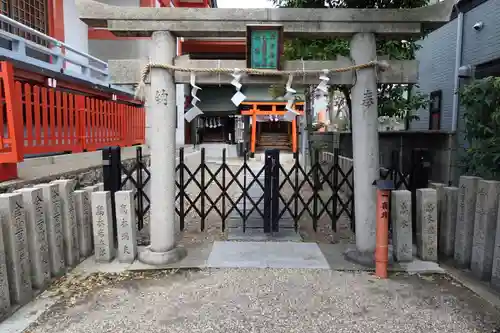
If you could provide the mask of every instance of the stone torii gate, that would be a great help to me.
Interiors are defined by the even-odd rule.
[[[246,68],[246,62],[233,60],[191,60],[185,56],[176,58],[176,37],[245,37],[248,25],[282,25],[285,38],[303,37],[318,38],[344,37],[350,39],[351,59],[341,58],[334,61],[289,61],[284,64],[284,70],[329,69],[369,63],[377,60],[376,47],[376,38],[402,39],[421,36],[423,32],[437,28],[449,21],[454,0],[447,0],[435,5],[414,9],[217,9],[167,8],[139,8],[110,6],[90,0],[77,0],[81,19],[90,26],[106,28],[119,36],[152,36],[150,59],[151,63],[188,68]],[[378,66],[340,73],[330,73],[330,83],[341,84],[352,84],[352,119],[355,199],[356,249],[350,252],[352,257],[361,261],[372,261],[375,247],[376,197],[372,182],[379,177],[379,152],[377,102],[377,83],[416,83],[418,78],[418,64],[414,61],[397,61],[386,58],[388,67],[382,72]],[[176,83],[189,83],[189,73],[177,72],[173,75],[168,71],[153,66],[150,71],[150,92],[148,98],[148,122],[150,126],[151,169],[154,179],[151,186],[151,244],[147,251],[140,254],[139,259],[148,264],[163,264],[178,260],[186,253],[175,245],[175,163]],[[115,75],[115,84],[127,84],[140,82],[139,74],[144,61],[135,59],[110,62],[110,68]],[[208,73],[199,73],[196,78],[196,84],[229,83],[232,78],[228,75],[215,75]],[[242,84],[283,83],[282,78],[274,76],[252,76],[243,76]],[[305,74],[301,81],[305,84],[318,84],[318,75]]]

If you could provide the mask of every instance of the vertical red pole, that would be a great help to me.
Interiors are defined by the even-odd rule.
[[[88,121],[89,117],[88,118],[88,113],[86,110],[85,96],[80,95],[76,95],[75,98],[76,130],[77,140],[77,145],[80,152],[82,152],[86,149],[87,137],[87,132],[90,125]]]
[[[0,163],[0,182],[8,181],[10,180],[14,180],[18,178],[17,165],[17,163]]]
[[[256,149],[256,137],[257,133],[256,131],[257,125],[256,114],[256,110],[252,110],[253,112],[252,116],[251,135],[251,153],[254,154]]]
[[[388,277],[387,269],[388,263],[388,232],[389,210],[389,199],[390,191],[386,190],[377,190],[377,214],[376,237],[376,246],[375,255],[376,267],[375,274],[379,277],[385,279]]]
[[[6,119],[7,120],[8,136],[11,140],[10,144],[12,156],[12,162],[20,162],[24,160],[24,129],[22,105],[22,90],[20,90],[20,84],[16,84],[14,77],[14,68],[11,62],[1,62],[2,71],[1,72],[5,91]]]
[[[0,181],[12,180],[17,178],[17,162],[23,161],[24,157],[24,129],[22,107],[22,92],[19,81],[16,83],[14,79],[14,68],[11,62],[0,62],[1,69],[0,73],[2,84],[4,91],[5,115],[0,110],[0,116],[3,120],[0,120],[1,129],[0,140],[0,149],[5,149],[4,145],[9,139],[10,152],[3,154],[0,166]],[[7,133],[7,137],[4,138],[4,125],[3,117],[6,116]]]

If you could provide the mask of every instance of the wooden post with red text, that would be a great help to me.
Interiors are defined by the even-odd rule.
[[[388,269],[388,250],[389,216],[389,203],[390,193],[394,186],[393,180],[379,180],[374,183],[377,187],[377,208],[376,212],[377,216],[376,233],[375,266],[375,274],[376,276],[384,279],[388,277],[387,267]]]

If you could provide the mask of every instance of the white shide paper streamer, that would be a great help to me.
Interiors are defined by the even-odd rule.
[[[231,99],[234,105],[238,107],[246,98],[246,96],[240,91],[242,86],[240,82],[242,74],[241,73],[240,69],[236,68],[232,74],[230,75],[234,78],[233,79],[231,83],[235,88],[236,92]]]
[[[191,72],[190,77],[190,84],[192,88],[191,91],[191,95],[192,99],[191,103],[192,107],[189,111],[185,113],[184,117],[189,123],[199,115],[203,114],[203,112],[196,104],[200,101],[201,101],[197,96],[198,91],[203,89],[198,86],[197,86],[195,81],[196,77],[194,72]]]
[[[287,101],[286,107],[285,108],[287,111],[284,116],[284,120],[289,122],[293,121],[298,114],[294,109],[296,90],[292,89],[291,87],[293,79],[293,74],[290,74],[286,85],[286,93],[284,97]]]

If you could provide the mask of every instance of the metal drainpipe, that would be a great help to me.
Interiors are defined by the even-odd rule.
[[[457,21],[457,39],[455,61],[454,91],[453,100],[453,108],[452,127],[452,131],[456,131],[457,129],[459,102],[458,94],[455,93],[459,91],[460,79],[458,75],[458,72],[462,62],[463,42],[463,36],[464,14],[459,11]]]
[[[449,135],[448,156],[448,163],[449,167],[448,178],[448,183],[450,186],[453,178],[452,175],[453,172],[452,167],[452,152],[453,144],[452,135],[454,134],[457,135],[457,128],[459,109],[459,100],[458,91],[460,87],[460,79],[458,73],[460,67],[462,63],[463,43],[464,14],[455,3],[455,7],[458,12],[457,23],[457,32],[456,47],[455,62],[454,85],[452,111],[453,111],[452,118],[452,132],[453,134]]]

